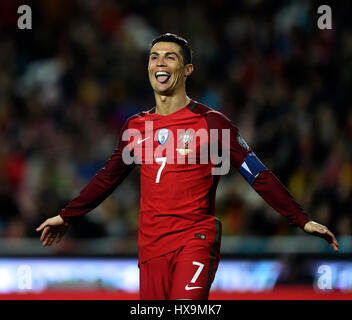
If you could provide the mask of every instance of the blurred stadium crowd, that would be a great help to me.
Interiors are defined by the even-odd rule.
[[[115,148],[121,126],[130,115],[153,107],[154,99],[147,75],[148,47],[152,39],[161,33],[172,32],[185,37],[193,47],[195,71],[188,81],[188,95],[222,112],[236,123],[245,139],[259,157],[284,183],[313,219],[330,227],[337,236],[351,234],[352,170],[352,110],[351,105],[352,71],[352,33],[349,25],[351,4],[346,3],[344,8],[333,7],[333,30],[317,29],[317,4],[313,1],[265,1],[261,0],[233,1],[216,0],[204,1],[182,1],[42,0],[35,1],[1,0],[0,8],[0,238],[38,237],[35,228],[45,219],[54,215],[76,195],[108,158]],[[301,233],[260,199],[237,172],[233,172],[222,178],[217,195],[217,216],[222,220],[224,235],[291,235]],[[80,225],[72,229],[69,236],[75,238],[113,236],[117,238],[136,238],[138,229],[139,191],[139,176],[137,167],[118,189],[99,207],[85,216]],[[28,3],[32,9],[32,30],[17,30],[17,6]]]

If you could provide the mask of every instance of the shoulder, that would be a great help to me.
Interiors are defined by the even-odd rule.
[[[133,125],[138,123],[142,121],[145,121],[146,115],[149,114],[154,113],[154,111],[155,107],[154,107],[150,109],[145,111],[145,110],[135,114],[131,116],[126,120],[124,126],[122,127],[127,128],[133,126]]]
[[[216,128],[232,128],[236,127],[232,121],[224,114],[214,109],[199,102],[197,102],[195,106],[191,111],[198,114],[202,115],[205,119],[208,125],[209,129]]]

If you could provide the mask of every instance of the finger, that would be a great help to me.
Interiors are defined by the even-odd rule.
[[[333,233],[329,230],[327,230],[327,235],[330,239],[330,242],[338,246],[338,243]]]
[[[42,241],[42,245],[45,247],[46,245],[47,247],[48,241],[47,237],[46,239]]]
[[[49,248],[53,243],[53,238],[50,238],[48,244]]]
[[[46,226],[48,227],[45,227],[41,235],[40,240],[43,241],[44,241],[47,236],[48,236],[50,229],[50,227]]]
[[[338,250],[339,252],[338,243],[332,242],[331,242],[330,245],[333,249],[333,250],[337,252]]]
[[[47,246],[49,242],[50,236],[50,234],[46,234],[42,241],[43,245],[43,246]]]
[[[335,239],[332,244],[334,250],[337,251],[339,250],[339,245],[336,239]]]
[[[63,238],[63,234],[58,234],[56,239],[56,243],[60,243],[61,239]]]
[[[50,247],[54,242],[57,236],[57,234],[54,234],[50,239],[50,245],[49,243]]]
[[[40,239],[42,242],[45,241],[48,235],[48,230],[44,230],[41,235]]]
[[[55,235],[50,231],[48,232],[47,232],[44,239],[43,240],[43,241],[45,245],[45,246],[49,245],[50,241],[50,239]]]
[[[46,225],[46,221],[44,222],[37,228],[36,227],[36,231],[41,231]]]
[[[48,241],[49,246],[51,246],[56,237],[57,234],[55,233],[51,233],[51,234]]]
[[[329,230],[327,230],[326,237],[325,237],[326,239],[329,243],[332,248],[336,251],[338,251],[338,247],[339,245],[333,233]]]
[[[50,246],[52,244],[52,240],[54,236],[51,232],[47,237],[45,241],[45,246]]]

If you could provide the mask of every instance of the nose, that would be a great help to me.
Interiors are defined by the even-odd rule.
[[[158,67],[165,66],[166,66],[165,59],[165,57],[161,56],[160,55],[157,61],[157,65]]]

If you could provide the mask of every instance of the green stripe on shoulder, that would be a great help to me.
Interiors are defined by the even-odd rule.
[[[196,106],[198,103],[199,102],[195,101],[194,102],[190,108],[190,111],[193,111]]]

